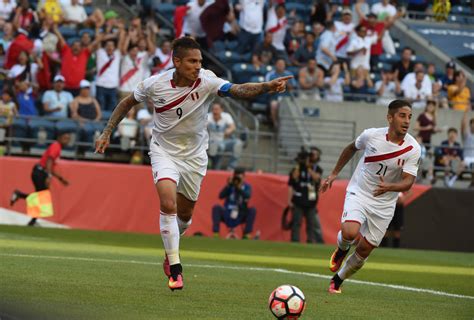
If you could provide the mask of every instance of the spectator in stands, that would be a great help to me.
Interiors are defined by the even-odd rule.
[[[329,6],[328,0],[316,0],[318,1],[313,1],[313,4],[311,8],[311,13],[310,20],[312,24],[317,23],[318,23],[324,26],[327,21],[332,20],[332,16],[333,12],[331,10]]]
[[[38,23],[39,19],[35,11],[32,9],[28,0],[21,0],[20,4],[15,10],[15,15],[13,21],[15,29],[24,29],[27,33],[31,31],[34,24]]]
[[[137,135],[138,137],[139,124],[135,117],[136,112],[134,107],[127,113],[127,116],[118,124],[117,129],[114,134],[114,138],[121,146],[121,150],[127,150],[136,145]]]
[[[436,165],[443,165],[445,172],[445,177],[444,182],[446,187],[452,187],[465,168],[465,165],[463,161],[463,151],[461,145],[457,141],[458,136],[458,132],[456,128],[448,128],[448,139],[442,142],[441,147],[436,149],[437,158]]]
[[[20,81],[27,81],[32,84],[37,84],[37,75],[39,66],[36,62],[31,63],[29,53],[23,50],[18,57],[17,64],[13,65],[8,74],[8,78],[15,82]],[[41,62],[37,59],[36,60],[37,62]]]
[[[305,99],[316,100],[318,101],[321,100],[319,88],[323,87],[324,77],[324,72],[319,68],[318,68],[316,60],[312,57],[308,62],[307,66],[300,69],[298,77],[300,92],[300,97]]]
[[[291,58],[291,61],[294,66],[300,66],[298,67],[304,66],[308,63],[310,59],[315,59],[316,55],[316,48],[315,41],[316,37],[313,32],[307,32],[305,35],[305,40],[303,44],[299,47],[295,53]]]
[[[464,111],[467,109],[471,110],[470,97],[471,99],[470,89],[466,85],[466,77],[463,71],[459,70],[454,73],[454,84],[448,86],[448,100],[453,110]]]
[[[42,98],[43,110],[45,115],[53,117],[63,118],[67,118],[70,104],[74,99],[71,93],[63,90],[64,86],[65,78],[61,75],[56,75],[54,78],[53,90],[49,90],[44,93]]]
[[[355,26],[359,25],[362,21],[367,19],[367,16],[370,12],[370,7],[366,0],[356,0],[356,1],[352,6],[352,22],[353,22]]]
[[[351,93],[353,96],[352,100],[358,101],[367,99],[367,95],[372,93],[372,89],[374,85],[369,73],[361,65],[355,70],[355,74],[351,82]]]
[[[341,21],[335,21],[336,32],[337,36],[336,53],[337,59],[338,57],[339,62],[347,62],[349,57],[347,53],[349,44],[351,39],[352,33],[354,30],[355,26],[352,22],[352,13],[350,9],[344,9],[342,12],[342,16]]]
[[[104,13],[105,22],[102,28],[101,32],[103,36],[102,41],[106,41],[110,39],[118,39],[120,30],[119,29],[119,25],[122,24],[118,19],[119,15],[113,10],[109,10]],[[132,35],[136,37],[132,37],[132,42],[138,41],[139,35],[139,29],[138,29],[132,25],[130,29],[132,30]]]
[[[291,61],[294,54],[299,48],[303,46],[304,41],[305,37],[305,26],[303,21],[297,20],[290,29],[288,29],[285,36],[284,43],[286,50],[286,52],[290,58]]]
[[[448,86],[454,84],[454,74],[456,70],[456,66],[454,62],[453,61],[449,61],[446,65],[445,73],[441,79],[442,85],[442,89],[446,94],[447,96]]]
[[[100,106],[98,102],[95,98],[90,95],[90,82],[86,80],[81,80],[80,85],[80,92],[78,96],[74,98],[70,105],[71,118],[78,120],[82,125],[87,121],[100,121],[102,115]]]
[[[214,41],[222,39],[224,36],[224,24],[230,22],[235,23],[235,17],[231,8],[229,5],[229,1],[225,0],[217,0],[212,4],[210,5],[201,13],[200,18],[201,24],[206,35],[207,41],[207,46],[211,48]]]
[[[409,85],[403,86],[402,82],[402,88],[405,98],[412,103],[413,108],[423,108],[426,104],[426,100],[431,97],[431,84],[429,89],[425,86],[423,86],[423,82],[425,77],[424,71],[419,70],[414,74],[416,75],[415,80],[416,81],[414,85]]]
[[[146,142],[148,146],[149,145],[151,140],[152,130],[154,125],[153,120],[153,108],[152,104],[146,103],[145,102],[145,106],[144,106],[138,111],[137,116],[137,120],[139,121],[140,125],[143,129],[143,134]]]
[[[373,34],[369,36],[367,34],[367,28],[363,25],[358,25],[355,29],[355,34],[353,35],[347,48],[347,54],[350,58],[350,68],[352,73],[355,73],[355,70],[362,68],[366,74],[369,74],[370,68],[371,47],[379,40],[382,35]]]
[[[377,42],[372,45],[370,51],[370,63],[371,69],[375,69],[378,65],[380,55],[383,53],[382,40],[383,35],[385,31],[385,26],[383,22],[378,22],[374,13],[370,13],[367,15],[367,19],[361,20],[361,24],[367,28],[367,35],[370,36],[377,35]]]
[[[186,5],[188,9],[184,18],[183,31],[186,36],[192,36],[203,48],[207,48],[206,34],[202,27],[200,19],[201,14],[208,6],[212,4],[212,1],[206,0],[190,0]]]
[[[389,30],[395,22],[399,17],[397,10],[394,5],[391,4],[389,0],[381,0],[381,1],[372,5],[371,12],[374,13],[379,21],[384,23],[385,27],[385,31],[382,40],[383,45],[383,49],[385,53],[393,55],[396,54],[395,47],[392,39],[390,35]]]
[[[396,79],[400,82],[402,82],[406,75],[412,72],[413,72],[414,67],[414,63],[412,60],[413,52],[411,48],[407,47],[405,47],[402,51],[401,56],[401,60],[397,62],[393,65],[393,71],[394,69]]]
[[[26,51],[29,55],[33,51],[34,45],[33,41],[29,37],[29,33],[23,29],[19,29],[17,34],[11,43],[8,49],[4,66],[4,68],[9,69],[18,62],[18,58],[22,51]]]
[[[40,0],[38,3],[37,11],[38,11],[40,19],[41,20],[47,17],[52,17],[55,23],[59,24],[63,22],[63,13],[60,2],[59,0]]]
[[[0,38],[0,46],[2,51],[3,51],[2,55],[5,55],[10,45],[13,40],[14,35],[14,31],[12,23],[8,22],[7,22],[3,24],[3,34]],[[0,65],[3,66],[3,60]]]
[[[172,59],[171,42],[165,39],[162,43],[160,47],[156,48],[153,60],[153,65],[151,71],[152,75],[161,73],[174,67]]]
[[[0,102],[0,128],[9,128],[13,122],[13,118],[18,114],[16,103],[12,100],[14,99],[14,95],[12,91],[8,89],[3,89],[3,90]]]
[[[19,115],[24,116],[38,116],[38,111],[36,107],[36,99],[33,93],[33,90],[29,82],[27,80],[18,82],[17,81],[16,90],[17,93],[16,98],[18,105],[18,111]]]
[[[378,97],[376,103],[380,105],[386,106],[398,96],[401,94],[400,84],[397,80],[396,82],[394,73],[389,69],[383,69],[381,72],[381,80],[378,80],[375,84],[375,89],[377,93]]]
[[[79,0],[71,0],[70,4],[66,5],[63,6],[64,23],[71,27],[76,28],[81,25],[86,23],[87,19],[88,21],[88,16],[86,12],[84,7],[79,3]]]
[[[421,150],[420,155],[420,161],[417,179],[418,182],[421,182],[424,176],[425,177],[426,175],[427,180],[432,184],[436,183],[435,182],[434,177],[434,172],[433,163],[434,165],[433,157],[433,153],[429,152],[428,151],[426,147],[422,142],[422,138],[419,134],[416,136],[416,140],[420,146]]]
[[[240,31],[238,35],[238,41],[239,43],[238,50],[241,54],[252,51],[256,47],[259,42],[263,27],[264,18],[263,15],[265,0],[240,0],[236,7],[236,11],[240,11],[239,18]]]
[[[461,128],[461,134],[463,142],[464,152],[464,162],[466,166],[471,172],[471,179],[470,188],[474,188],[474,118],[469,119],[468,115],[470,110],[466,108],[462,119]]]
[[[330,72],[330,76],[325,76],[324,81],[325,93],[324,100],[334,102],[342,102],[344,99],[344,86],[349,86],[351,82],[350,74],[349,69],[347,63],[343,63],[342,66],[344,77],[342,77],[341,70],[341,63],[333,63]]]
[[[427,75],[432,85],[432,98],[440,103],[440,107],[447,108],[448,108],[448,106],[447,99],[443,96],[442,91],[442,83],[441,79],[439,79],[436,73],[436,67],[434,63],[428,63],[427,68]]]
[[[223,221],[230,230],[230,232],[227,238],[234,238],[236,237],[234,229],[239,225],[245,224],[243,232],[243,239],[248,239],[251,235],[256,215],[256,209],[252,207],[249,207],[248,203],[252,194],[252,188],[245,180],[245,170],[242,168],[236,168],[234,171],[233,176],[229,177],[227,185],[222,189],[219,195],[219,199],[225,199],[224,206],[219,205],[215,205],[212,210],[212,217],[213,225],[212,230],[216,238],[219,234],[220,224]]]
[[[446,22],[448,18],[449,14],[451,10],[451,2],[448,0],[437,0],[439,1],[434,1],[433,8],[432,6],[433,15],[434,19],[439,22]]]
[[[217,102],[211,106],[211,111],[208,115],[207,126],[209,133],[209,149],[208,153],[212,163],[212,169],[221,170],[222,166],[223,153],[230,153],[230,159],[226,170],[231,170],[236,168],[239,159],[242,151],[242,141],[235,137],[236,126],[232,117],[229,113],[223,111],[222,105]]]
[[[432,85],[431,81],[429,77],[426,73],[425,68],[423,64],[417,61],[414,65],[413,72],[411,72],[406,75],[401,83],[401,87],[402,91],[411,90],[413,89],[417,81],[416,77],[416,73],[421,72],[423,73],[422,84],[422,90],[425,95],[432,97]],[[424,102],[421,107],[425,106]]]
[[[278,112],[280,101],[283,97],[288,95],[290,91],[296,87],[296,82],[294,79],[290,79],[287,84],[287,91],[283,93],[272,94],[269,100],[270,112],[271,119],[273,124],[274,128],[278,128]],[[275,70],[268,72],[265,77],[265,81],[270,81],[279,77],[290,76],[294,75],[290,71],[286,70],[286,63],[284,58],[278,58],[275,64]]]
[[[273,46],[278,50],[278,54],[283,57],[287,57],[285,48],[284,43],[286,32],[288,28],[288,22],[286,16],[286,10],[284,4],[279,4],[274,8],[269,8],[268,15],[266,27],[266,31],[267,31],[273,34],[272,41]]]
[[[278,56],[278,50],[274,47],[273,42],[273,34],[267,30],[265,33],[263,42],[258,44],[255,48],[253,52],[253,56],[258,58],[261,64],[266,65],[270,65],[274,64]]]
[[[421,138],[422,142],[426,147],[429,151],[431,144],[431,139],[432,135],[441,131],[442,130],[437,128],[437,110],[436,101],[432,99],[428,99],[426,102],[426,106],[424,112],[419,115],[417,119],[415,124],[414,131],[418,132],[418,134]]]
[[[333,21],[327,21],[325,31],[322,33],[319,45],[317,49],[316,55],[316,59],[319,65],[318,66],[323,69],[326,75],[328,75],[332,64],[337,62],[336,51],[336,46],[337,42],[336,35],[336,29]]]
[[[16,1],[14,0],[1,0],[0,3],[0,28],[3,28],[4,24],[8,21],[9,21],[12,14],[16,7]]]
[[[59,40],[57,36],[53,33],[54,23],[51,17],[46,17],[42,22],[41,28],[39,36],[42,42],[42,46],[43,52],[47,55],[51,73],[55,74],[59,73],[60,65],[61,65],[61,61],[58,49],[58,44]]]

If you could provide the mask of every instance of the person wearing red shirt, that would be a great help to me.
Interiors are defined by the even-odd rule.
[[[32,171],[31,178],[35,188],[35,192],[41,191],[49,189],[51,178],[55,177],[65,186],[69,185],[68,181],[59,174],[54,169],[56,162],[60,157],[62,148],[70,142],[71,137],[69,133],[63,133],[58,136],[57,140],[50,145],[43,154],[39,163],[35,164]],[[10,201],[10,207],[19,199],[26,199],[29,194],[16,190],[12,194]],[[28,226],[34,226],[36,222],[37,218],[33,218],[29,221]]]
[[[62,60],[61,69],[61,73],[65,78],[65,89],[70,92],[76,97],[79,93],[81,80],[85,79],[86,75],[87,63],[91,53],[95,51],[101,39],[101,36],[97,35],[95,41],[86,47],[83,47],[79,40],[73,42],[71,46],[68,45],[56,26],[54,28],[54,32],[58,39]]]
[[[367,28],[367,35],[370,36],[376,34],[378,38],[377,42],[371,46],[371,52],[370,65],[372,70],[377,66],[380,56],[383,52],[382,38],[385,31],[385,23],[377,21],[377,17],[374,13],[370,13],[367,15],[367,19],[368,20],[364,19],[359,23]]]

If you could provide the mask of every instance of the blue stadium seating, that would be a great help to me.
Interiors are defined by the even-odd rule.
[[[28,124],[26,119],[22,118],[14,118],[12,124],[12,137],[16,138],[20,138],[23,139],[28,138]],[[12,144],[15,145],[19,145],[20,143],[16,142],[18,141],[13,141]]]
[[[174,17],[174,12],[176,8],[176,5],[172,3],[157,3],[155,4],[154,5],[154,10],[158,12],[164,16],[165,17],[171,20],[171,17]]]
[[[50,120],[38,118],[29,120],[29,137],[33,139],[37,139],[35,146],[40,148],[43,147],[45,148],[48,144],[47,140],[53,140],[55,137],[55,132],[56,130],[54,122]]]

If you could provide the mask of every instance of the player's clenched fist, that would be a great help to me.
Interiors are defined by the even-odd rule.
[[[104,131],[99,137],[96,141],[95,144],[96,148],[95,152],[103,154],[110,143],[110,133]]]

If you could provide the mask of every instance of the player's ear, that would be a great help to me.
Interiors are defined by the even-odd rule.
[[[389,124],[391,124],[393,120],[393,115],[392,115],[389,113],[387,113],[387,120]]]
[[[180,67],[179,66],[181,62],[181,59],[179,57],[175,56],[172,57],[172,58],[174,66],[176,67]]]

